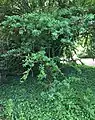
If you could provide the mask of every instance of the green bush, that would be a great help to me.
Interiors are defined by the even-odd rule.
[[[33,63],[33,59],[30,56],[34,55],[34,53],[36,58],[38,54],[42,52],[40,51],[44,51],[44,58],[50,59],[59,69],[60,59],[60,57],[73,60],[73,53],[76,54],[76,45],[81,39],[82,38],[87,38],[87,36],[92,34],[92,30],[93,30],[92,24],[88,25],[94,20],[95,16],[92,14],[88,14],[86,9],[81,8],[71,7],[70,9],[66,8],[56,11],[50,14],[51,13],[39,12],[34,12],[29,14],[25,14],[20,16],[16,15],[12,16],[8,16],[5,21],[1,23],[2,30],[2,34],[1,45],[3,46],[1,50],[2,51],[1,56],[1,57],[7,61],[7,67],[9,68],[11,67],[11,71],[13,71],[18,68],[20,66],[20,70],[25,71],[29,71],[30,67],[30,66],[35,67],[35,71],[38,71],[38,67],[39,68],[41,74],[42,73],[41,69],[46,69],[44,66],[46,65],[42,63],[45,61],[42,58],[39,65],[39,59],[38,61],[34,58],[35,59]],[[25,63],[21,62],[24,60],[25,61],[26,57],[29,57],[30,58],[26,61],[30,60],[31,66],[29,63],[28,66],[29,68],[26,67],[25,69],[21,68]],[[44,70],[44,75],[46,74]],[[87,42],[87,39],[84,40]],[[36,65],[35,62],[36,62],[38,63]],[[15,69],[13,70],[12,69],[13,67]]]

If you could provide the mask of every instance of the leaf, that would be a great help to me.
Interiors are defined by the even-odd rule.
[[[21,34],[22,36],[24,32],[21,28],[19,31],[20,36]]]

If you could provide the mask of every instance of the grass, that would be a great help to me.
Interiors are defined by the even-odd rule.
[[[28,82],[21,84],[17,82],[4,85],[0,86],[0,120],[95,120],[95,69],[94,67],[80,66],[65,65],[63,69],[65,75],[67,76],[65,80],[57,80],[53,82],[50,86],[46,85],[40,83],[35,80],[31,80],[31,76]]]

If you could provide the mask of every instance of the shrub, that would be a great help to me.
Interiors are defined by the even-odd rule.
[[[11,65],[13,68],[14,62],[15,61],[17,66],[17,63],[20,67],[23,64],[21,60],[25,60],[26,56],[32,57],[31,54],[36,56],[36,58],[39,52],[40,54],[42,50],[45,51],[44,56],[44,58],[51,59],[51,61],[59,67],[60,61],[60,57],[61,57],[73,60],[73,53],[76,54],[76,45],[80,39],[80,38],[84,37],[82,38],[86,37],[91,34],[92,26],[91,28],[92,24],[89,28],[89,24],[93,19],[94,21],[94,15],[92,14],[87,14],[87,11],[80,8],[73,7],[69,9],[68,8],[62,9],[53,13],[46,13],[34,12],[29,14],[25,14],[20,16],[16,15],[12,16],[8,16],[6,20],[0,25],[2,25],[2,29],[3,41],[4,41],[2,45],[3,47],[2,51],[3,55],[1,53],[1,57],[5,57],[6,61],[9,63],[10,59],[14,61],[9,64],[8,63],[9,68]],[[43,67],[38,67],[44,69],[44,65]],[[38,71],[38,69],[35,70]],[[41,65],[43,64],[38,64]]]

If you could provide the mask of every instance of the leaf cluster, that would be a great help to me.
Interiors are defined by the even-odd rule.
[[[20,65],[21,63],[23,66],[23,62],[21,62],[21,60],[25,60],[26,63],[33,62],[33,64],[29,65],[29,67],[28,72],[35,62],[44,62],[44,59],[48,59],[48,63],[51,64],[50,60],[51,62],[52,60],[54,64],[57,64],[57,67],[60,69],[58,65],[60,64],[60,57],[67,58],[65,59],[73,60],[73,54],[76,54],[76,45],[83,37],[85,40],[85,44],[88,45],[89,35],[91,39],[92,42],[93,38],[94,32],[93,22],[95,18],[95,15],[90,13],[88,15],[88,13],[87,9],[72,7],[70,9],[66,8],[58,10],[52,13],[38,12],[28,13],[30,14],[24,14],[20,16],[19,15],[7,16],[6,20],[1,23],[2,31],[2,36],[1,42],[3,47],[1,57],[4,57],[9,59],[6,61],[10,60],[10,56],[12,57],[13,55],[13,59],[20,59]],[[46,65],[44,64],[39,64],[40,73],[43,74],[39,77],[43,76],[46,76],[44,71]],[[40,61],[39,55],[40,56],[42,56]],[[44,50],[44,54],[42,54],[43,52]],[[29,59],[26,58],[29,57]],[[35,70],[38,71],[38,69]]]

